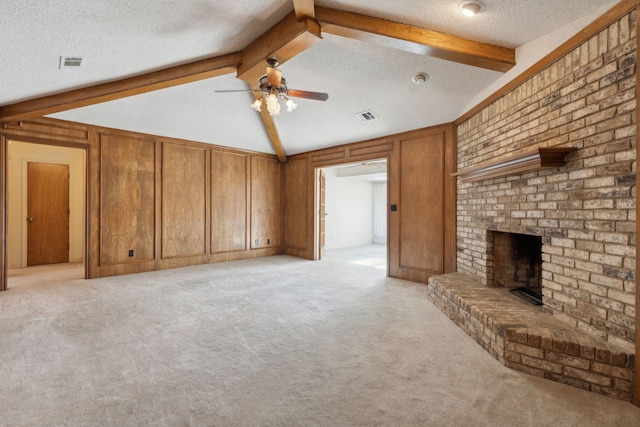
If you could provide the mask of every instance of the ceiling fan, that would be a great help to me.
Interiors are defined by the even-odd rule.
[[[329,98],[327,93],[313,92],[301,90],[288,89],[286,80],[282,75],[281,71],[277,68],[279,64],[275,58],[269,58],[267,61],[266,74],[259,79],[259,89],[251,90],[218,90],[214,92],[262,92],[263,96],[261,99],[257,99],[251,106],[257,111],[261,111],[263,99],[265,100],[269,114],[273,116],[278,115],[280,111],[280,100],[284,101],[288,108],[289,112],[294,110],[298,106],[289,97],[301,98],[321,101],[325,101]]]

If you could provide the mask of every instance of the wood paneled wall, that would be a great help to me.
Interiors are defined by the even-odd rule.
[[[7,220],[7,207],[5,202],[7,199],[6,174],[7,154],[7,141],[4,135],[0,134],[0,201],[4,201],[0,205],[0,262],[2,266],[0,270],[0,291],[6,290],[7,286],[7,270],[8,266],[7,247],[7,232],[6,228]]]
[[[275,156],[238,150],[218,146],[71,123],[50,118],[5,124],[0,131],[0,172],[4,171],[6,142],[10,140],[87,149],[87,241],[85,253],[86,278],[91,278],[163,269],[198,264],[274,255],[283,253],[282,194],[283,167]],[[3,174],[0,180],[0,217],[6,211]],[[6,257],[2,256],[2,271],[6,271]],[[0,291],[6,282],[6,277],[0,280]]]
[[[456,182],[452,174],[455,170],[456,153],[453,126],[441,126],[402,135],[398,138],[398,148],[394,154],[394,165],[390,181],[395,200],[398,202],[398,211],[391,217],[390,232],[392,236],[390,248],[390,274],[395,277],[424,282],[432,275],[455,271],[456,253],[454,212],[456,207]]]
[[[251,248],[280,247],[282,239],[281,170],[281,163],[276,159],[253,157],[251,163]]]
[[[388,159],[388,247],[389,275],[414,281],[427,282],[429,276],[455,270],[455,180],[451,175],[455,170],[455,144],[453,126],[449,124],[373,140],[320,150],[290,157],[285,170],[285,236],[284,251],[288,254],[309,259],[318,259],[318,245],[317,190],[316,181],[318,168],[383,158]]]
[[[285,169],[285,180],[286,184],[285,199],[284,222],[285,238],[284,245],[288,254],[304,258],[313,259],[313,249],[309,247],[309,238],[313,237],[313,203],[308,203],[313,201],[313,192],[308,196],[309,189],[315,186],[315,180],[309,162],[309,155],[290,158]]]
[[[100,266],[142,261],[151,261],[155,259],[155,214],[156,143],[150,140],[100,133],[101,149],[101,180],[99,185],[101,190],[100,241]]]
[[[285,253],[309,259],[317,259],[316,168],[383,158],[388,160],[389,186],[389,275],[424,282],[430,275],[453,271],[455,264],[455,182],[451,176],[456,164],[452,125],[447,125],[291,156],[285,167],[273,156],[198,143],[82,125],[51,119],[4,124],[1,133],[5,139],[78,147],[87,149],[87,239],[86,260],[87,278],[98,277]]]
[[[249,194],[248,181],[250,176],[248,163],[249,155],[227,152],[211,151],[211,198],[217,202],[212,204],[212,224],[211,241],[212,253],[243,251],[248,248],[248,226],[250,219],[248,215]],[[216,218],[226,218],[226,221],[217,221]]]
[[[207,195],[206,164],[207,150],[201,147],[182,146],[170,143],[163,143],[162,166],[162,258],[168,258],[190,256],[201,256],[207,253],[206,239],[207,216]]]

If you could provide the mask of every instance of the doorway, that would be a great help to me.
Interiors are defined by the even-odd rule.
[[[319,186],[318,193],[319,216],[318,221],[318,243],[323,244],[327,255],[339,256],[361,265],[367,265],[387,271],[388,258],[387,249],[387,228],[388,224],[387,211],[387,159],[376,159],[363,162],[325,167],[319,170],[319,183],[324,182],[324,192]],[[322,246],[319,252],[323,255]]]
[[[40,144],[9,139],[7,149],[7,250],[8,282],[10,286],[12,277],[23,276],[43,265],[56,264],[72,264],[76,266],[84,266],[86,222],[86,149],[80,148]],[[84,278],[84,268],[76,268],[80,278]]]

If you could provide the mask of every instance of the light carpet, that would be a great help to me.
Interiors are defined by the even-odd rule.
[[[428,301],[424,284],[388,278],[378,256],[366,248],[359,251],[332,250],[323,261],[316,262],[283,256],[199,266],[93,280],[77,279],[81,266],[58,270],[41,268],[12,271],[8,291],[0,293],[0,426],[529,426],[640,426],[640,409],[631,404],[517,372],[502,366]]]

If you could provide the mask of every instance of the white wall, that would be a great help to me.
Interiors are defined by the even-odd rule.
[[[9,141],[8,150],[8,230],[7,243],[9,268],[25,267],[27,263],[27,226],[26,222],[27,212],[27,162],[36,162],[69,165],[70,177],[70,231],[70,252],[69,256],[70,262],[78,262],[83,261],[85,213],[84,205],[85,199],[85,150],[20,142],[16,141]]]
[[[387,181],[383,182],[372,182],[373,198],[372,214],[373,216],[373,243],[380,244],[386,244],[387,242]]]
[[[373,243],[373,193],[372,182],[350,178],[338,178],[336,168],[325,169],[326,177],[326,196],[325,200],[327,216],[325,218],[325,249],[333,249]]]

